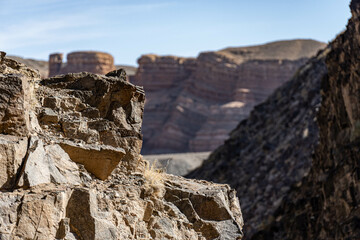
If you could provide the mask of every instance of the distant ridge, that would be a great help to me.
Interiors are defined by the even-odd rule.
[[[236,47],[230,47],[217,51],[221,53],[227,54],[236,58],[240,58],[246,60],[250,59],[267,60],[275,59],[284,60],[295,60],[301,58],[308,58],[312,56],[320,49],[325,48],[327,44],[323,42],[318,41],[309,39],[297,39],[291,40],[276,41],[254,46]]]

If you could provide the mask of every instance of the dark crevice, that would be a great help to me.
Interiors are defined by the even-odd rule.
[[[38,141],[36,141],[31,147],[31,137],[29,137],[28,140],[27,146],[27,150],[25,155],[20,166],[17,171],[15,178],[15,180],[10,188],[10,191],[14,191],[16,189],[22,175],[25,169],[26,164],[30,153],[37,147]]]

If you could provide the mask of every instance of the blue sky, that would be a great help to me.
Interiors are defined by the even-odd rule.
[[[58,52],[68,53],[77,50],[97,50],[111,53],[114,57],[117,64],[125,64],[136,65],[137,58],[142,54],[151,53],[162,55],[197,56],[200,51],[216,50],[230,46],[243,46],[264,43],[269,41],[300,38],[314,39],[326,42],[330,41],[344,29],[350,15],[349,4],[350,0],[259,0],[255,1],[245,0],[147,0],[96,0],[0,0],[0,50],[5,51],[9,54],[38,59],[47,59],[50,52]]]

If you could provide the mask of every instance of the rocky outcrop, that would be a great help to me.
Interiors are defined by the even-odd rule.
[[[165,174],[148,165],[139,154],[142,142],[141,127],[145,97],[143,89],[127,82],[125,72],[120,70],[101,75],[83,72],[63,75],[41,80],[37,72],[13,60],[8,59],[1,52],[0,59],[0,117],[0,239],[138,239],[241,239],[243,222],[239,203],[235,192],[226,185],[215,184],[202,181],[190,180]]]
[[[325,59],[328,73],[322,80],[322,103],[318,115],[320,142],[316,149],[311,170],[299,185],[293,187],[290,192],[274,215],[273,221],[254,236],[254,239],[360,239],[359,221],[360,217],[359,207],[360,199],[360,182],[359,167],[360,151],[359,147],[360,141],[359,127],[360,117],[360,87],[359,83],[360,77],[358,71],[360,64],[359,60],[360,34],[358,27],[360,23],[360,1],[352,0],[351,5],[352,17],[349,21],[346,31],[340,35],[330,44],[331,50]]]
[[[360,6],[359,0],[351,2],[353,16],[349,23],[346,31],[340,35],[321,53],[306,64],[291,81],[280,88],[263,103],[257,106],[247,119],[241,122],[223,146],[219,147],[201,167],[193,172],[189,176],[220,182],[230,183],[239,193],[245,220],[245,235],[247,239],[356,239],[360,238],[359,225],[359,193],[360,180],[358,172],[360,155],[359,149],[360,137],[358,129],[359,110],[359,75],[357,71],[359,64],[359,26]]]
[[[49,62],[47,61],[39,60],[24,58],[17,56],[6,56],[9,58],[17,61],[24,64],[30,68],[38,70],[42,79],[47,78],[49,75]],[[52,64],[52,68],[53,68],[52,72],[56,72],[60,71],[61,67],[64,67],[65,63],[62,62],[62,54],[55,54],[51,61],[52,63],[56,63],[57,64]],[[133,66],[127,65],[115,65],[116,70],[117,69],[124,69],[126,73],[127,76],[130,76],[135,75],[137,68]],[[78,72],[83,71],[78,69],[74,72]],[[92,72],[95,73],[97,72]]]
[[[263,103],[255,107],[248,118],[242,121],[230,134],[230,138],[221,146],[214,151],[201,167],[187,176],[197,178],[206,179],[216,182],[227,182],[238,191],[246,221],[245,230],[247,236],[251,236],[254,231],[258,226],[267,222],[289,190],[290,186],[301,180],[304,175],[308,173],[311,165],[311,156],[318,139],[318,128],[316,122],[316,109],[320,103],[320,83],[327,70],[324,61],[327,51],[326,49],[302,67],[293,78],[278,89]]]
[[[61,74],[83,72],[88,72],[100,74],[105,74],[115,69],[113,57],[107,53],[91,51],[85,51],[81,52],[72,52],[67,55],[67,61],[65,65],[63,62],[63,54],[59,53],[54,53],[49,56],[49,77]]]
[[[228,137],[228,133],[233,129],[240,120],[246,117],[255,105],[265,100],[268,95],[276,88],[291,78],[298,68],[305,63],[307,58],[315,54],[325,44],[310,40],[296,40],[271,43],[254,47],[230,48],[214,52],[201,53],[196,59],[167,56],[161,57],[154,55],[144,55],[138,60],[139,66],[137,74],[129,80],[138,85],[142,85],[148,94],[144,119],[144,144],[143,153],[190,152],[208,151],[214,149],[221,144]]]
[[[7,55],[8,58],[15,60],[18,62],[22,63],[31,68],[39,71],[41,78],[45,78],[48,77],[49,72],[48,67],[48,61],[31,59],[27,58],[23,58],[18,56],[9,56]]]

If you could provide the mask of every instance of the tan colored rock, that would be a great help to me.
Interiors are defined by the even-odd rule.
[[[57,54],[57,53],[49,55],[49,77],[62,74],[71,73],[84,72],[88,72],[100,74],[105,74],[111,71],[115,70],[114,61],[113,57],[107,53],[92,51],[84,51],[82,52],[72,52],[67,55],[67,62],[65,66],[63,66],[62,59],[63,58],[62,54]]]
[[[30,68],[39,71],[41,78],[45,78],[48,77],[49,69],[48,70],[49,65],[47,61],[42,60],[38,60],[29,58],[25,58],[17,56],[6,56],[9,58],[15,60],[20,63],[22,63],[29,67]]]
[[[0,196],[0,239],[68,239],[171,239],[175,240],[192,239],[241,239],[243,222],[238,200],[228,186],[199,181],[189,180],[165,174],[149,166],[139,155],[142,142],[141,128],[144,103],[144,90],[127,82],[122,71],[114,71],[105,76],[88,73],[69,74],[34,82],[36,91],[23,90],[26,97],[30,91],[35,100],[29,111],[29,127],[13,126],[11,135],[0,137],[0,149],[6,150],[7,156],[0,155],[0,170],[6,177],[0,178],[11,189],[2,189]],[[8,72],[2,74],[6,80],[12,76],[9,64],[6,60],[2,67]],[[187,201],[187,195],[192,206],[186,208],[181,207],[176,200]],[[21,138],[22,133],[29,135],[29,141],[25,138]],[[189,215],[188,211],[195,213],[196,219]],[[18,113],[23,117],[26,108]],[[27,143],[25,147],[19,150],[20,145]]]
[[[58,73],[61,69],[64,64],[62,61],[63,59],[63,54],[56,53],[54,54],[50,54],[49,59],[49,61],[47,61],[25,58],[17,56],[6,56],[9,58],[17,61],[18,62],[22,63],[31,68],[34,69],[38,70],[42,79],[49,77],[49,71],[53,73]],[[133,66],[127,65],[115,65],[115,68],[120,70],[121,68],[125,71],[127,76],[130,76],[135,75],[137,68]]]
[[[80,144],[74,144],[70,142],[61,142],[60,145],[70,157],[74,162],[82,164],[86,169],[88,171],[93,174],[100,179],[104,180],[108,178],[111,174],[113,170],[117,167],[119,163],[125,154],[125,150],[120,148],[116,148],[109,146],[86,145]]]
[[[5,53],[0,52],[0,87],[2,90],[2,97],[0,100],[0,134],[11,134],[15,135],[26,136],[33,130],[30,121],[30,114],[36,102],[34,98],[34,82],[40,79],[40,75],[35,71],[16,61],[11,59],[5,58]]]
[[[137,159],[140,152],[142,140],[141,132],[142,114],[144,106],[144,93],[142,89],[131,84],[125,81],[125,76],[120,74],[120,76],[110,74],[107,76],[101,76],[88,73],[78,73],[59,76],[43,80],[38,92],[39,98],[45,108],[39,108],[39,121],[45,132],[50,136],[60,136],[70,139],[76,139],[84,144],[101,144],[124,149],[126,153],[121,164],[124,168],[131,170],[135,170],[140,164],[132,159]],[[113,160],[119,164],[120,159]],[[116,158],[121,157],[118,154]]]
[[[15,182],[15,178],[18,170],[25,156],[28,143],[27,138],[8,135],[0,135],[0,189],[7,189],[12,187]]]
[[[76,187],[65,184],[55,186],[49,185],[13,193],[9,192],[0,194],[0,219],[1,229],[0,236],[5,239],[31,239],[35,238],[42,239],[63,239],[174,239],[178,240],[189,239],[241,239],[242,219],[238,201],[227,185],[217,185],[199,181],[188,180],[178,177],[163,175],[166,186],[165,198],[158,198],[152,195],[144,195],[149,186],[140,182],[148,181],[139,175],[132,174],[130,178],[118,173],[110,182],[99,182],[90,187]],[[201,207],[204,199],[217,211],[213,212]],[[189,206],[183,207],[182,201],[186,201],[190,195]]]
[[[67,153],[57,144],[45,146],[42,140],[36,137],[31,137],[26,157],[23,158],[23,168],[19,174],[21,175],[18,185],[22,187],[32,187],[41,184],[55,183],[56,184],[63,184],[67,183],[75,185],[81,184],[78,166],[69,157]]]

